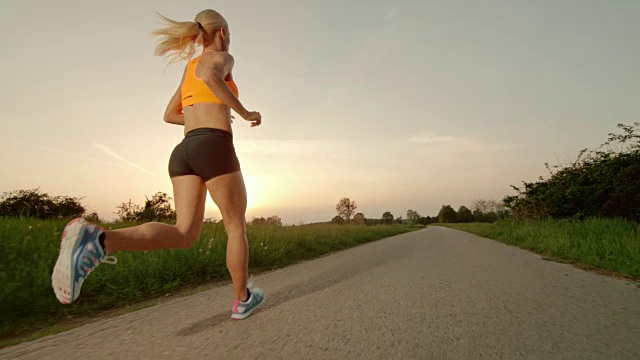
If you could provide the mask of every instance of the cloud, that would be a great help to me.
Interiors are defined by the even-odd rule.
[[[347,144],[345,142],[324,140],[309,140],[305,141],[293,140],[240,140],[236,142],[236,152],[243,154],[277,156],[307,156],[314,155],[337,156],[342,153]]]
[[[406,140],[409,142],[415,144],[431,151],[435,147],[443,151],[466,152],[490,151],[512,149],[517,146],[513,144],[510,144],[491,142],[475,137],[454,136],[448,135],[440,135],[428,132],[422,134],[410,137]]]
[[[109,156],[115,159],[124,163],[131,168],[133,168],[144,172],[153,175],[154,173],[128,160],[124,158],[113,150],[106,146],[95,142],[94,146],[104,152]]]
[[[409,141],[414,143],[421,144],[449,143],[455,142],[460,140],[452,136],[440,136],[430,133],[427,133],[420,135],[409,138]]]
[[[110,166],[122,169],[126,169],[128,168],[117,164],[111,163],[96,159],[84,156],[55,149],[46,147],[42,147],[42,149],[49,151],[58,153],[69,156],[80,158],[82,159],[91,161]]]
[[[401,14],[401,9],[399,8],[389,9],[385,14],[385,22],[389,23],[390,22],[395,18]]]

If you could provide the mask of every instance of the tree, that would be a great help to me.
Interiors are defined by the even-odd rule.
[[[443,205],[439,212],[438,217],[440,223],[452,223],[456,222],[457,218],[457,215],[455,210],[449,205]]]
[[[273,216],[268,217],[265,219],[264,217],[256,218],[254,217],[252,221],[251,220],[251,225],[262,226],[282,226],[282,222],[281,218],[277,215],[273,215]]]
[[[273,226],[282,226],[282,222],[281,218],[277,215],[275,215],[268,217],[266,220],[267,224]]]
[[[120,221],[137,222],[163,221],[167,222],[176,221],[176,212],[172,209],[171,204],[172,198],[165,193],[161,192],[157,192],[150,200],[147,196],[143,207],[133,203],[130,199],[127,203],[123,203],[117,208],[119,209],[117,213]]]
[[[510,215],[510,211],[501,203],[495,200],[477,199],[472,202],[471,208],[473,217],[475,222],[482,222],[491,223],[496,221],[499,219],[505,218]]]
[[[387,224],[392,224],[394,219],[394,217],[392,213],[388,211],[387,211],[383,213],[382,218],[382,223]]]
[[[358,213],[354,215],[353,220],[353,224],[358,225],[366,225],[366,219],[363,213]]]
[[[122,204],[117,207],[118,211],[116,213],[119,221],[130,222],[137,222],[137,214],[143,209],[138,205],[134,203],[129,198],[129,201],[125,203],[120,203]]]
[[[88,221],[92,223],[100,223],[101,221],[101,220],[98,214],[94,211],[89,214],[84,216],[84,218]]]
[[[460,206],[460,207],[457,213],[457,222],[464,223],[469,223],[474,221],[474,217],[471,211],[471,210],[464,206]]]
[[[144,208],[142,212],[139,216],[141,222],[158,221],[175,221],[177,216],[171,205],[172,198],[168,196],[168,194],[161,192],[157,192],[151,199],[147,198],[145,202]]]
[[[471,207],[471,211],[479,211],[485,213],[495,212],[496,213],[500,211],[505,209],[504,205],[496,200],[490,199],[477,199],[472,202]]]
[[[267,221],[264,217],[260,217],[258,218],[254,217],[251,222],[251,225],[258,226],[262,226],[267,225]]]
[[[58,218],[74,218],[82,216],[86,210],[80,203],[81,198],[75,198],[67,196],[57,196],[53,198],[54,206],[52,216]]]
[[[340,225],[344,224],[344,220],[341,216],[337,215],[331,220],[332,224],[335,224]]]
[[[0,198],[0,216],[5,217],[29,217],[42,219],[79,217],[83,215],[86,210],[80,203],[81,198],[76,198],[65,196],[57,196],[52,198],[49,194],[40,192],[38,188],[35,189],[6,192]]]
[[[471,206],[471,210],[474,212],[481,212],[485,213],[491,211],[490,208],[489,200],[483,199],[476,199],[472,202]]]
[[[407,216],[407,220],[411,223],[409,224],[414,224],[418,223],[421,217],[417,211],[412,210],[408,210],[406,216]]]
[[[419,223],[423,225],[427,225],[433,223],[437,223],[438,221],[437,217],[432,217],[429,216],[425,217],[420,217]]]
[[[338,203],[336,206],[336,210],[338,214],[338,216],[342,217],[347,223],[350,221],[352,215],[357,207],[357,206],[354,201],[352,201],[348,198],[342,198]]]

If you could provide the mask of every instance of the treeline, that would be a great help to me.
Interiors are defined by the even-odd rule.
[[[41,192],[40,189],[31,189],[6,192],[0,198],[0,217],[9,217],[16,218],[23,217],[43,219],[65,219],[77,217],[83,217],[92,222],[103,222],[96,212],[88,213],[85,207],[79,202],[83,199],[65,196],[57,196],[53,197],[46,193]],[[176,221],[176,213],[172,206],[173,199],[167,194],[163,192],[158,192],[150,198],[145,196],[146,201],[141,205],[134,203],[131,199],[118,205],[115,213],[118,217],[115,221],[120,222],[141,223],[154,221],[171,223]],[[248,224],[259,226],[282,226],[282,220],[277,214],[266,218],[262,217],[253,218]],[[216,223],[216,218],[206,218],[204,223]]]
[[[80,217],[84,217],[93,222],[102,222],[96,212],[89,213],[81,203],[82,198],[63,196],[52,196],[37,189],[6,192],[0,197],[0,217],[24,217],[42,219],[62,219]],[[149,198],[147,197],[143,205],[134,204],[131,199],[117,207],[117,221],[132,222],[145,222],[152,221],[171,222],[176,220],[176,214],[171,205],[172,198],[165,193],[159,192]]]
[[[380,218],[368,218],[362,213],[357,213],[353,214],[357,208],[356,202],[348,198],[342,198],[336,206],[337,215],[330,222],[339,225],[343,224],[362,225],[386,225],[393,224],[416,225],[427,225],[432,223],[479,222],[492,222],[509,217],[511,215],[511,211],[498,201],[481,199],[473,202],[470,209],[465,206],[459,207],[458,211],[454,210],[452,206],[443,204],[437,216],[423,216],[413,209],[407,210],[405,219],[402,216],[396,217],[389,211],[384,212]]]
[[[454,210],[452,206],[448,205],[442,205],[437,217],[439,223],[469,223],[473,222],[490,223],[503,219],[505,219],[511,216],[511,210],[509,209],[503,204],[495,200],[490,200],[480,199],[473,202],[471,206],[471,209],[465,206],[460,206],[458,210]]]
[[[66,196],[57,196],[53,197],[46,193],[42,193],[39,189],[31,189],[27,190],[21,190],[4,193],[0,199],[0,217],[27,217],[41,219],[63,218],[74,217],[85,215],[86,210],[79,201],[83,198],[77,198]]]

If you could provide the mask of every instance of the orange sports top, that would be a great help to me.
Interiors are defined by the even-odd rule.
[[[181,91],[182,107],[184,108],[193,104],[205,102],[223,104],[223,103],[211,90],[202,79],[199,78],[195,73],[196,68],[200,60],[202,55],[189,61],[187,67],[185,78],[181,87]],[[224,81],[227,85],[236,96],[239,96],[238,88],[233,80]]]

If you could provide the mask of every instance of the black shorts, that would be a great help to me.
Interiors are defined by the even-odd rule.
[[[205,182],[218,176],[235,172],[240,170],[240,165],[237,157],[235,151],[232,134],[224,130],[212,128],[198,128],[188,132],[182,142],[176,146],[171,155],[168,168],[170,177],[185,175],[195,175],[200,176]]]

